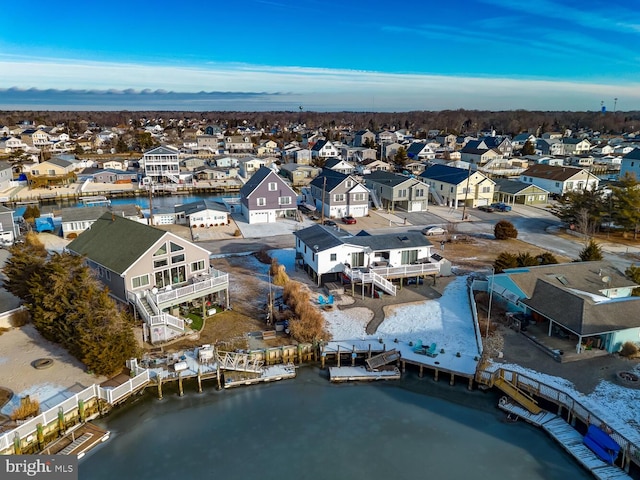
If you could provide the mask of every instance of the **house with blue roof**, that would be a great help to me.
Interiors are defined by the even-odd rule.
[[[469,169],[462,169],[446,165],[431,165],[419,176],[429,187],[430,196],[433,202],[439,205],[446,205],[455,209],[465,206],[473,208],[483,205],[488,205],[493,202],[495,182],[480,172]]]
[[[635,176],[636,179],[640,179],[640,148],[636,148],[625,155],[621,160],[620,177],[623,177],[627,174]]]

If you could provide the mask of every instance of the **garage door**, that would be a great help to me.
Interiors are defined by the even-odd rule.
[[[478,198],[476,205],[479,206],[484,206],[489,204],[489,200],[485,198],[485,199],[480,198],[479,200]]]

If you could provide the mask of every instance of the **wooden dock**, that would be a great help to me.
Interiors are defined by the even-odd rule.
[[[278,365],[263,367],[260,373],[245,371],[225,371],[224,376],[224,389],[247,385],[251,385],[259,383],[263,383],[295,378],[296,374],[296,370],[294,364],[287,364],[285,365]]]
[[[66,434],[61,438],[49,446],[41,453],[49,455],[53,454],[76,455],[80,460],[86,453],[100,444],[108,440],[110,436],[110,432],[103,429],[89,422],[79,425],[81,426]]]
[[[335,383],[353,381],[366,381],[389,380],[396,380],[401,378],[401,373],[399,369],[394,367],[372,371],[360,366],[353,367],[329,367],[330,381]]]
[[[535,414],[503,397],[498,404],[499,408],[520,419],[542,428],[553,438],[585,468],[591,472],[596,478],[604,480],[629,479],[632,478],[618,467],[607,464],[598,458],[583,442],[583,436],[562,418],[545,410]]]

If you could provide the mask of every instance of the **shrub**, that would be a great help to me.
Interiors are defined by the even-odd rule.
[[[620,351],[620,355],[626,357],[632,358],[636,356],[637,355],[639,350],[637,345],[630,341],[626,341],[622,346]]]
[[[234,237],[240,237],[242,235],[240,229],[236,229],[234,233]]]
[[[67,235],[67,239],[73,239],[77,238],[78,234],[75,232],[73,232]]]
[[[28,310],[25,308],[15,312],[10,315],[9,320],[10,325],[17,328],[26,325],[30,319],[30,315]]]
[[[501,220],[495,225],[494,230],[494,235],[496,239],[500,240],[504,240],[513,238],[517,238],[518,234],[517,230],[511,222],[505,220]]]
[[[36,415],[39,413],[40,408],[38,400],[33,400],[27,395],[26,397],[22,398],[19,406],[12,412],[10,416],[12,420],[23,420]]]
[[[494,262],[494,267],[495,273],[503,273],[505,269],[514,268],[518,267],[518,257],[514,254],[507,252],[501,252],[498,256]]]
[[[270,271],[269,272],[273,279],[273,284],[279,286],[283,286],[289,281],[289,277],[286,273],[286,269],[284,265],[280,265],[277,259],[274,257],[271,261]]]
[[[601,261],[603,258],[602,250],[599,244],[592,239],[591,239],[585,247],[579,254],[579,261]]]
[[[553,254],[549,252],[545,252],[537,257],[537,259],[540,265],[546,265],[557,264],[558,262],[556,258]]]

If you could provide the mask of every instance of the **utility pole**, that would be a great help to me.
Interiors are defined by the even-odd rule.
[[[468,170],[468,174],[466,182],[465,193],[463,208],[462,217],[463,222],[465,219],[465,215],[466,211],[468,194],[469,186],[471,171],[471,165],[470,163]]]
[[[321,215],[321,221],[323,225],[324,223],[325,217],[324,204],[325,200],[326,182],[326,176],[324,176],[323,179],[323,188],[322,192],[321,209],[322,210]]]
[[[149,184],[149,223],[152,227],[154,225],[153,216],[153,207],[152,203],[153,195],[153,179]]]

